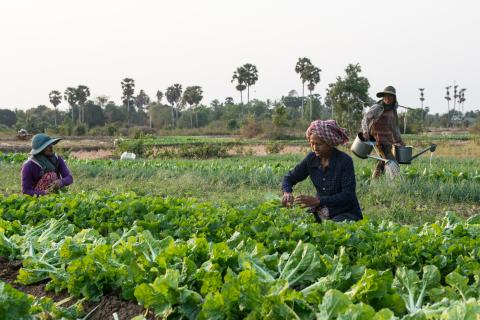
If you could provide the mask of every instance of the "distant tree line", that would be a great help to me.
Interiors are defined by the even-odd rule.
[[[115,135],[128,133],[129,128],[135,127],[153,133],[157,130],[176,130],[210,128],[214,131],[227,133],[236,132],[243,127],[251,128],[262,125],[272,126],[266,130],[282,131],[289,128],[300,132],[313,119],[334,118],[352,134],[358,130],[364,109],[375,101],[367,94],[370,87],[369,80],[361,75],[362,70],[360,64],[351,64],[346,67],[344,75],[338,76],[335,82],[329,84],[324,98],[313,91],[320,80],[321,69],[317,67],[307,57],[300,57],[294,68],[301,81],[301,95],[295,89],[275,101],[250,99],[250,89],[259,79],[257,67],[249,62],[234,70],[231,81],[240,95],[240,103],[235,103],[231,96],[221,100],[215,99],[209,105],[203,103],[203,88],[197,85],[187,86],[177,83],[171,85],[163,91],[157,90],[152,99],[143,89],[136,90],[134,78],[124,78],[120,83],[122,89],[121,104],[117,104],[106,96],[91,97],[90,88],[85,85],[74,87],[67,87],[64,91],[52,90],[48,95],[52,108],[42,105],[26,110],[0,109],[0,126],[18,129],[23,128],[33,133],[49,130],[64,135],[83,135],[88,134]],[[456,119],[459,125],[468,126],[480,119],[480,110],[463,113],[451,110],[449,115],[429,114],[426,108],[410,110],[399,114],[403,132],[418,132],[426,126],[446,126],[448,120]],[[68,104],[68,110],[58,110],[63,100]],[[243,93],[246,89],[246,103],[244,103]],[[305,97],[305,86],[309,92]]]

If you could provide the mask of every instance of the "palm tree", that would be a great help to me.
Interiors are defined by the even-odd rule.
[[[102,96],[97,96],[96,98],[96,102],[100,105],[103,110],[109,99],[109,97],[105,95],[100,95]]]
[[[133,79],[129,78],[124,78],[121,83],[122,90],[123,94],[122,99],[124,101],[124,105],[126,102],[127,110],[127,126],[131,125],[130,124],[130,105],[131,99],[134,94],[135,83]]]
[[[302,83],[302,99],[301,112],[303,116],[304,102],[304,91],[305,83],[308,79],[305,78],[305,69],[312,64],[309,58],[303,57],[304,58],[299,58],[295,67],[295,72],[300,75],[300,76]]]
[[[242,92],[246,89],[245,81],[246,82],[246,71],[243,67],[239,67],[236,71],[234,71],[231,82],[234,83],[236,80],[237,84],[235,88],[240,92],[241,101],[241,104],[243,104],[243,96]]]
[[[447,86],[446,89],[446,94],[445,98],[447,101],[447,128],[449,127],[450,113],[450,99],[451,101],[450,93],[449,89],[450,91],[451,86]],[[404,134],[405,132],[406,124],[404,124]]]
[[[194,91],[193,87],[189,86],[188,88],[187,86],[184,92],[183,91],[182,104],[187,104],[189,105],[190,115],[190,128],[193,128],[193,99]]]
[[[255,65],[248,63],[243,66],[243,68],[245,71],[245,82],[247,86],[247,105],[249,102],[249,92],[250,86],[256,85],[255,84],[258,79],[258,71]]]
[[[193,110],[196,109],[203,98],[203,91],[201,87],[199,86],[191,86],[186,88],[183,96],[183,100],[190,105],[189,106],[189,107],[191,111],[190,116],[191,123],[191,127],[193,127],[193,120],[192,118]],[[198,115],[195,111],[196,125],[198,128]]]
[[[145,92],[142,88],[139,93],[135,98],[135,106],[136,106],[138,111],[142,111],[142,114],[144,110],[147,109],[150,103],[150,98]],[[151,126],[152,119],[151,118],[151,113],[150,116],[150,128]]]
[[[193,103],[194,101],[195,111],[196,109],[197,110],[200,103],[203,98],[203,91],[201,87],[199,86],[194,86],[195,89],[194,94],[195,92],[193,99],[194,97]],[[196,119],[196,124],[198,128],[198,112],[196,110],[195,115]]]
[[[159,104],[160,104],[163,97],[163,93],[159,90],[158,89],[156,94],[157,102]]]
[[[241,99],[241,104],[243,104],[243,94],[242,94],[245,89],[246,89],[246,85],[239,83],[241,84],[236,85],[235,89],[236,87],[236,91],[237,89],[240,93]]]
[[[49,100],[52,104],[55,110],[55,126],[57,126],[57,106],[61,103],[62,97],[61,93],[60,92],[56,90],[52,90],[49,95]]]
[[[318,68],[312,65],[308,65],[304,70],[304,71],[301,76],[307,79],[308,83],[307,87],[310,93],[310,112],[309,118],[311,122],[312,120],[312,93],[314,89],[316,84],[320,83],[320,75],[321,69]]]
[[[178,120],[180,116],[180,110],[181,106],[180,106],[183,89],[181,84],[175,84],[173,85],[175,93],[175,94],[178,98],[177,99],[176,106],[175,110],[176,120]]]
[[[169,87],[168,87],[165,94],[167,101],[171,104],[172,108],[172,125],[175,126],[175,122],[176,116],[175,105],[176,103],[178,107],[178,102],[179,102],[182,95],[182,86],[179,84],[175,84]]]
[[[67,87],[64,93],[64,99],[67,101],[71,108],[72,123],[75,123],[74,112],[77,102],[77,93],[76,88],[72,87]]]
[[[143,89],[141,89],[139,93],[136,97],[135,100],[135,104],[138,110],[143,110],[145,106],[147,106],[150,102],[150,97],[145,93]]]
[[[88,99],[90,95],[90,91],[88,87],[84,85],[79,85],[76,89],[76,93],[77,101],[79,105],[80,109],[79,120],[80,124],[85,122],[85,104]]]

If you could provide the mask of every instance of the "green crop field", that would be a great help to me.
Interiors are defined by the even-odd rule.
[[[370,179],[374,161],[354,158],[357,181],[357,194],[366,219],[356,223],[315,223],[313,217],[301,208],[285,209],[280,206],[280,184],[283,176],[303,158],[302,154],[277,154],[265,156],[232,156],[199,160],[180,158],[140,159],[135,161],[66,159],[76,181],[63,193],[37,198],[20,195],[20,169],[27,156],[21,154],[0,154],[0,319],[6,318],[5,305],[16,306],[7,311],[11,319],[43,318],[48,319],[103,318],[97,314],[108,299],[125,300],[125,318],[147,319],[474,319],[480,312],[480,162],[479,158],[424,156],[402,168],[401,177],[395,181]],[[297,185],[295,193],[314,194],[314,188],[308,180]],[[26,295],[30,288],[40,286],[44,295]]]
[[[0,17],[0,320],[480,320],[480,96],[475,76],[479,70],[480,1],[2,1]]]

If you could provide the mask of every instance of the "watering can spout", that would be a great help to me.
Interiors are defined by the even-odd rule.
[[[428,151],[434,152],[436,149],[436,144],[432,144],[432,145],[428,147],[416,154],[412,156],[412,152],[413,148],[409,146],[406,147],[402,146],[398,146],[396,145],[394,149],[394,153],[395,157],[399,163],[404,164],[410,164],[412,160],[416,158],[424,153]]]
[[[433,152],[435,152],[436,148],[436,144],[432,144],[432,145],[426,148],[415,155],[411,157],[410,161],[416,158],[422,154],[428,151]]]

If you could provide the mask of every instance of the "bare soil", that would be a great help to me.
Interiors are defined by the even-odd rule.
[[[71,155],[76,158],[82,160],[107,159],[114,157],[113,139],[109,137],[69,137],[59,143],[58,148],[67,149],[71,150]],[[478,141],[468,140],[470,141],[442,141],[438,142],[435,154],[437,156],[455,157],[464,158],[480,157],[480,146]],[[268,155],[267,145],[241,145],[232,147],[228,150],[228,154],[232,156],[241,155],[252,155],[263,156]],[[22,141],[11,138],[0,138],[0,151],[7,152],[29,152],[31,141]],[[305,145],[285,145],[279,154],[306,154],[309,150],[309,146],[305,140]],[[415,149],[421,150],[429,144],[423,141],[413,142]]]
[[[82,138],[76,137],[70,137],[59,142],[58,147],[64,149],[70,149],[74,151],[83,150],[92,150],[109,149],[113,148],[113,139],[109,138],[102,138],[86,137]],[[26,152],[30,151],[31,147],[31,140],[24,141],[13,138],[2,138],[0,141],[0,151],[7,152]]]
[[[87,151],[82,150],[78,151],[75,151],[71,153],[70,152],[70,156],[80,160],[86,160],[105,159],[111,159],[113,156],[113,152],[110,150],[105,150]]]
[[[93,320],[99,320],[114,319],[112,314],[116,313],[119,319],[129,320],[138,315],[147,313],[145,309],[134,301],[123,301],[116,294],[110,293],[103,296],[99,302],[87,302],[83,304],[86,315],[96,307],[95,311],[90,315],[88,319]],[[70,296],[67,291],[63,291],[58,294],[52,291],[46,291],[45,288],[47,281],[32,285],[25,286],[14,282],[22,265],[21,261],[9,261],[3,257],[0,257],[0,280],[10,284],[15,288],[23,292],[39,298],[44,297],[48,297],[57,302],[64,300]],[[78,300],[72,299],[61,306],[66,307],[75,304]],[[149,311],[146,319],[155,319],[154,315]]]

